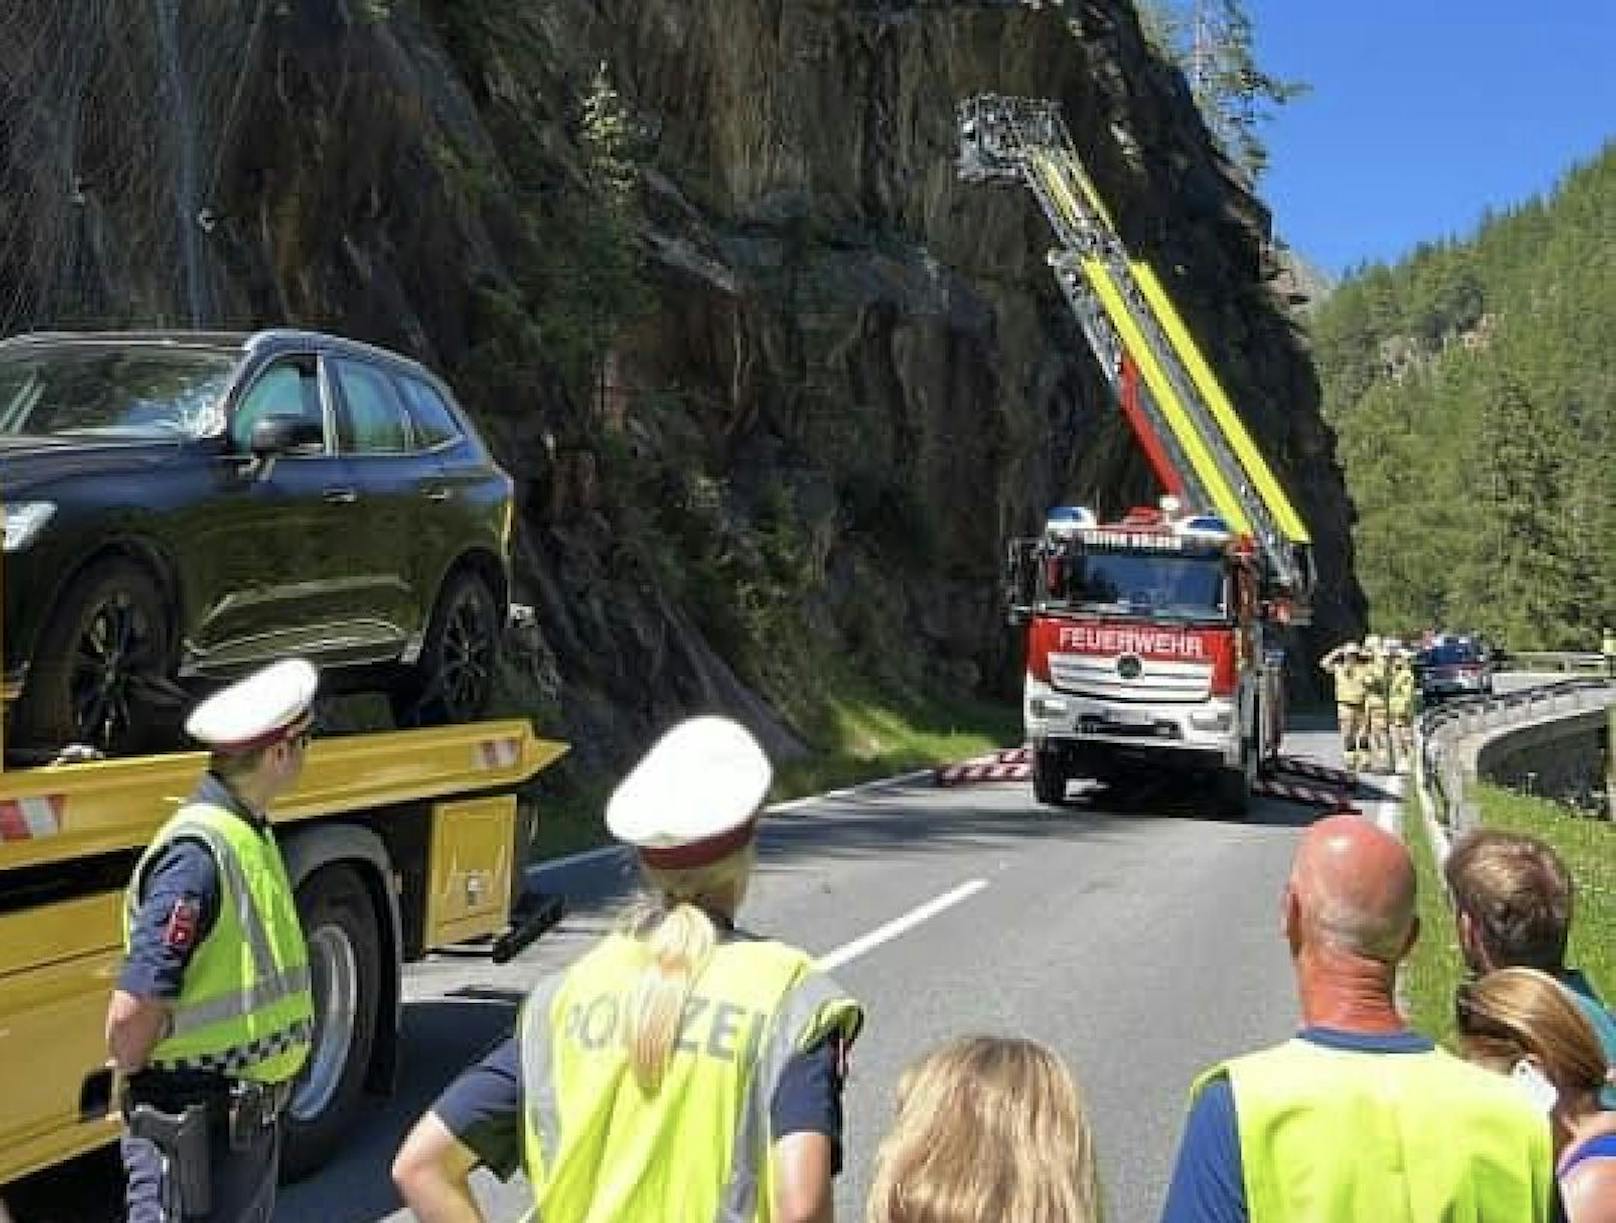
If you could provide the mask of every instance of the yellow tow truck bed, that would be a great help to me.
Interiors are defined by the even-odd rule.
[[[364,1060],[365,1065],[327,1064],[320,1098],[292,1120],[290,1142],[317,1144],[350,1113],[360,1088],[385,1089],[396,1054],[400,965],[434,947],[499,932],[507,922],[522,849],[513,790],[563,755],[566,745],[539,738],[528,723],[514,720],[348,736],[314,742],[299,786],[270,812],[300,900],[337,874],[361,882],[372,900],[370,933],[336,930],[362,957],[373,944],[375,997],[357,998],[376,1021],[353,1029],[370,1036],[331,1056]],[[173,754],[0,772],[0,1185],[116,1138],[101,1023],[121,959],[120,896],[137,855],[194,787],[206,762],[202,753]]]

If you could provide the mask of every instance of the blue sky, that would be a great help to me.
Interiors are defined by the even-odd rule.
[[[1616,0],[1355,0],[1247,0],[1256,27],[1258,63],[1275,76],[1309,82],[1313,92],[1281,109],[1263,133],[1272,157],[1259,192],[1274,211],[1277,231],[1308,260],[1334,275],[1365,259],[1393,261],[1420,241],[1471,232],[1487,205],[1497,210],[1547,190],[1575,162],[1589,158],[1616,135]]]

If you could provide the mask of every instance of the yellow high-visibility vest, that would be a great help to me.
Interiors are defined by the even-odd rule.
[[[154,1047],[148,1062],[155,1068],[217,1071],[230,1077],[276,1084],[290,1079],[300,1070],[311,1048],[313,1008],[305,939],[296,912],[295,897],[273,835],[221,807],[196,802],[182,808],[163,827],[140,860],[125,896],[123,927],[125,954],[129,953],[132,924],[139,907],[141,882],[154,856],[177,839],[200,840],[215,858],[221,895],[216,921],[187,964],[168,1035]]]
[[[778,942],[737,939],[719,944],[703,969],[685,1011],[681,1034],[658,1091],[648,1095],[636,1080],[625,1046],[636,986],[647,962],[642,943],[614,933],[568,971],[542,982],[525,1004],[519,1025],[524,1085],[524,1165],[535,1195],[536,1217],[547,1223],[608,1223],[644,1219],[662,1223],[770,1220],[773,1208],[770,1115],[773,1093],[790,1059],[838,1029],[851,1039],[862,1024],[862,1008],[815,968],[808,954]]]
[[[1468,1064],[1442,1051],[1378,1053],[1337,1049],[1296,1038],[1279,1046],[1232,1060],[1205,1073],[1194,1085],[1196,1094],[1217,1074],[1228,1075],[1234,1099],[1249,1223],[1542,1223],[1548,1219],[1554,1168],[1549,1124],[1507,1077]]]
[[[1337,704],[1353,706],[1360,706],[1364,703],[1366,674],[1363,664],[1352,662],[1340,662],[1330,668],[1334,678]]]

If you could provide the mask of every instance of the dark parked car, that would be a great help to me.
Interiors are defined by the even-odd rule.
[[[1445,636],[1417,654],[1415,664],[1422,697],[1427,703],[1451,696],[1492,695],[1495,662],[1485,644],[1468,637]]]
[[[513,488],[444,384],[414,361],[359,343],[302,331],[267,331],[249,335],[198,333],[42,334],[0,341],[0,493],[4,500],[4,682],[12,740],[44,749],[80,741],[114,753],[159,746],[189,692],[275,658],[301,654],[329,668],[337,686],[385,687],[402,722],[459,721],[480,716],[489,698],[508,604]]]

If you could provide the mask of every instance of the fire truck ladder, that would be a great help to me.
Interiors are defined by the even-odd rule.
[[[1182,489],[1192,508],[1212,508],[1237,533],[1254,537],[1271,578],[1293,601],[1293,620],[1305,622],[1314,579],[1309,533],[1263,458],[1148,263],[1130,257],[1081,162],[1063,118],[1053,102],[979,94],[960,104],[960,175],[969,180],[1006,179],[1022,181],[1034,192],[1060,244],[1047,258],[1063,292],[1155,469],[1171,492]]]

